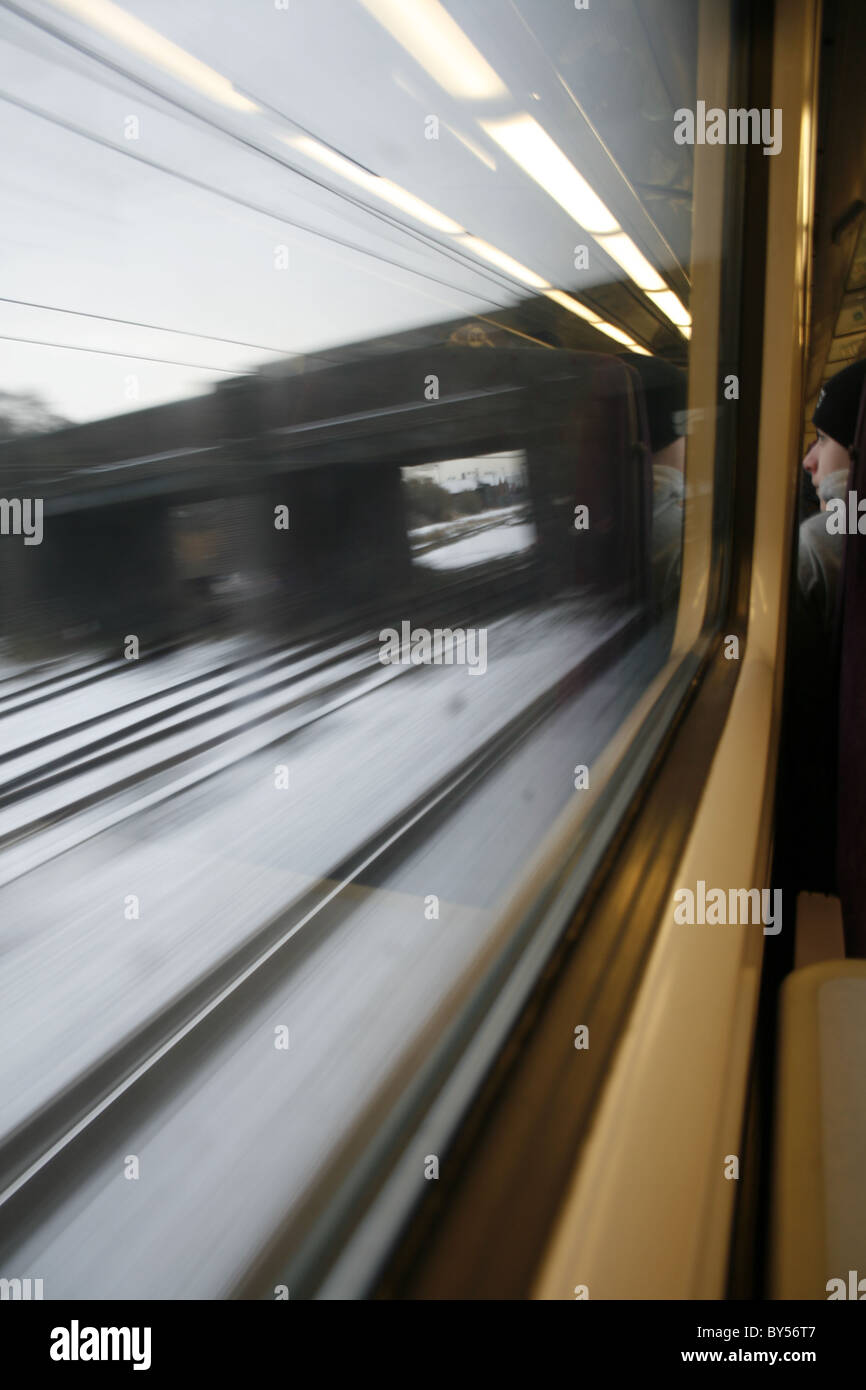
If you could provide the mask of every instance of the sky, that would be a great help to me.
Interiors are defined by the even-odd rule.
[[[574,113],[541,34],[530,35],[514,6],[481,0],[456,6],[502,79],[500,88],[476,100],[447,91],[361,0],[284,0],[221,0],[126,0],[123,9],[209,68],[225,85],[215,96],[82,18],[80,7],[105,0],[24,0],[30,20],[0,10],[3,217],[0,223],[0,378],[4,390],[38,391],[51,409],[77,422],[205,392],[227,375],[302,353],[455,317],[493,311],[526,296],[526,286],[484,261],[455,250],[454,238],[380,199],[320,160],[330,149],[390,181],[559,288],[574,282],[573,248],[581,233],[570,216],[488,137],[481,120],[529,110],[566,149]],[[438,139],[428,139],[431,114],[438,120]]]

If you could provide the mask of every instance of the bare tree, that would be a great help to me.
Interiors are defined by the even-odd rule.
[[[50,432],[66,425],[68,421],[51,410],[41,397],[35,392],[11,392],[0,390],[0,442],[25,435]]]

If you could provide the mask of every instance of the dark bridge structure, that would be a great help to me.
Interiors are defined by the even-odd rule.
[[[80,624],[112,644],[130,632],[148,636],[196,624],[196,597],[178,542],[178,517],[207,514],[207,503],[233,526],[233,569],[269,581],[284,601],[286,621],[303,606],[334,615],[379,598],[412,595],[414,581],[400,468],[520,449],[525,457],[536,542],[533,561],[542,591],[572,585],[600,588],[626,602],[642,602],[649,590],[651,473],[638,379],[631,368],[615,357],[534,346],[479,348],[440,344],[370,354],[353,361],[302,372],[274,367],[230,379],[208,395],[0,444],[0,497],[43,499],[42,544],[25,546],[22,536],[0,535],[0,603],[3,635],[27,632],[49,639]],[[589,527],[575,529],[575,507],[588,507]],[[186,528],[195,552],[195,525]],[[192,559],[205,572],[207,558]]]

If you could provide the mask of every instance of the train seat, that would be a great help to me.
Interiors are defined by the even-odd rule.
[[[801,892],[797,895],[794,969],[798,970],[812,964],[833,959],[845,959],[844,936],[840,902],[838,897],[815,892]]]
[[[772,1167],[772,1206],[768,1292],[771,1299],[866,1299],[866,1089],[866,960],[827,960],[792,972],[783,983],[780,999],[777,1084]]]

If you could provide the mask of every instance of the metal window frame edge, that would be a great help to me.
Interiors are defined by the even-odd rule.
[[[720,1299],[724,1297],[737,1186],[724,1172],[741,1149],[763,954],[761,927],[676,927],[671,900],[584,1156],[534,1289],[538,1298],[571,1297],[577,1272],[598,1298]],[[747,649],[726,725],[676,881],[764,888],[770,883],[773,811],[784,664],[790,553],[796,498],[791,487],[791,460],[799,446],[814,178],[816,93],[820,10],[818,0],[787,0],[774,14],[773,106],[800,115],[799,130],[770,170],[761,402],[754,546]]]

